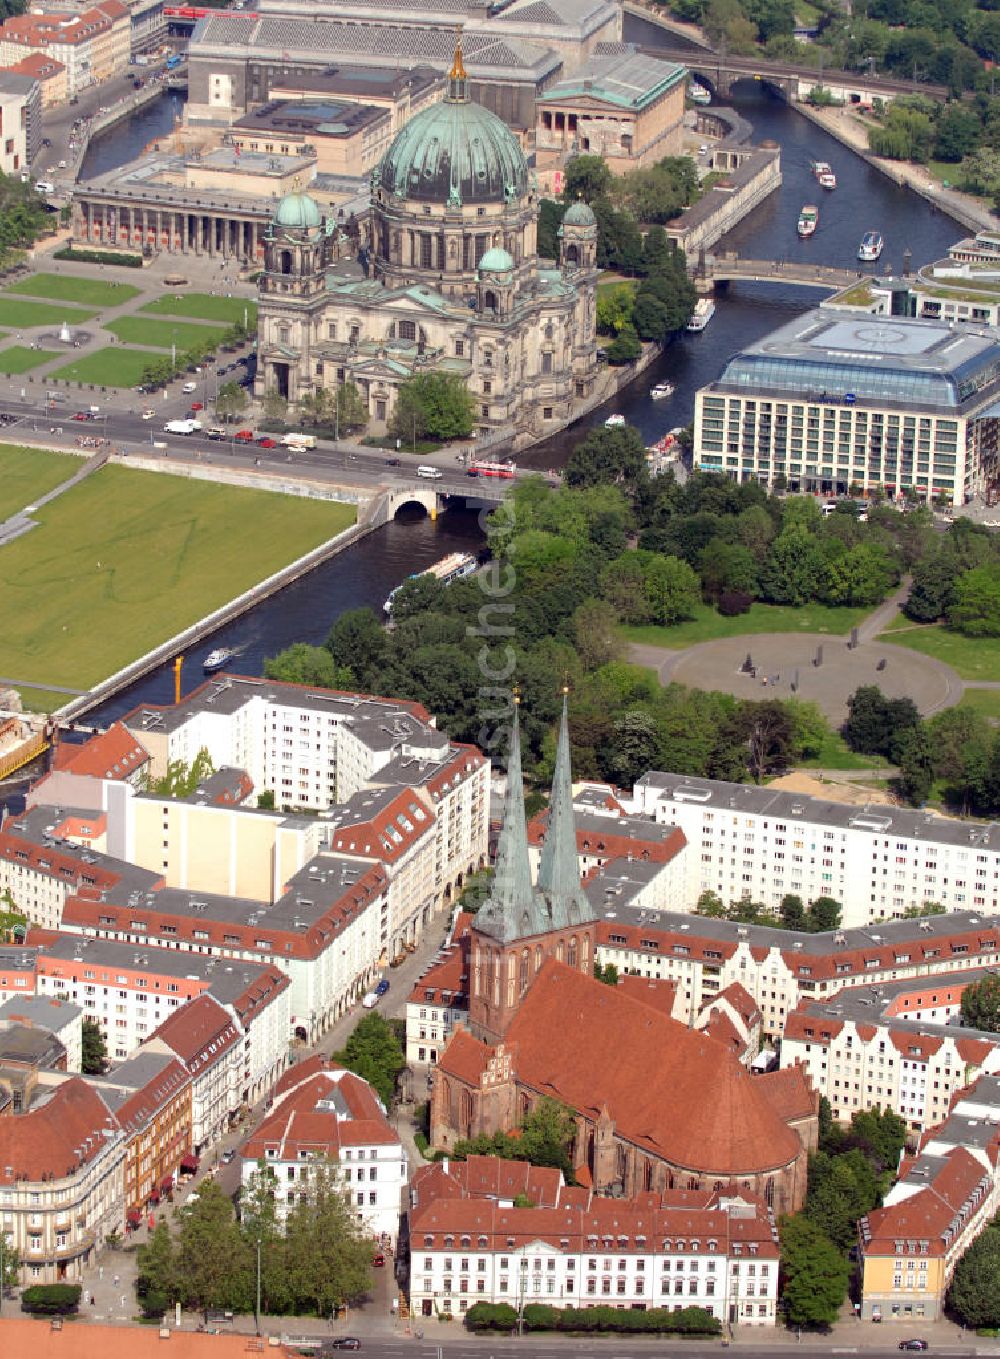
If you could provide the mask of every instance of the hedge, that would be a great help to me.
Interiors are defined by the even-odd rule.
[[[118,265],[124,267],[143,268],[143,258],[139,255],[71,247],[65,247],[53,253],[55,259],[89,263]]]
[[[30,1286],[21,1292],[21,1309],[26,1312],[42,1315],[62,1315],[76,1310],[79,1304],[82,1290],[81,1285],[55,1284]]]
[[[643,1333],[699,1335],[716,1335],[721,1333],[721,1322],[704,1308],[690,1307],[675,1311],[657,1308],[645,1310],[621,1309],[603,1305],[590,1308],[558,1308],[544,1304],[529,1303],[523,1309],[524,1330],[529,1331],[555,1331],[579,1333]],[[510,1304],[475,1303],[466,1314],[465,1321],[469,1330],[511,1332],[517,1325],[517,1310]]]

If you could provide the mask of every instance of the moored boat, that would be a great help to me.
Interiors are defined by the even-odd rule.
[[[222,647],[211,650],[203,662],[203,672],[208,673],[213,673],[221,669],[231,661],[236,653],[232,648]]]
[[[876,231],[868,231],[864,235],[858,249],[857,258],[864,262],[873,262],[878,260],[882,252],[884,244],[881,234]]]
[[[626,423],[624,415],[616,413],[606,418],[604,425],[609,428],[623,427]]]
[[[414,573],[406,579],[415,579],[423,575],[433,576],[443,584],[448,585],[475,572],[478,566],[478,558],[472,553],[452,553],[429,567],[425,571]],[[394,597],[403,586],[399,585],[393,589],[382,606],[387,614],[391,614]]]
[[[686,331],[695,333],[703,331],[715,314],[716,305],[713,299],[707,297],[703,297],[698,299],[693,313],[686,326]]]
[[[675,390],[674,385],[668,381],[664,381],[656,384],[650,388],[650,397],[655,400],[664,399],[671,396]]]
[[[820,161],[812,162],[812,168],[814,175],[821,187],[828,190],[834,190],[837,186],[836,176],[831,167],[828,163]]]

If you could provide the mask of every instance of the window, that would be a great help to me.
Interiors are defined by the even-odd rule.
[[[400,320],[398,326],[399,336],[401,339],[412,340],[416,340],[416,323],[411,320]]]

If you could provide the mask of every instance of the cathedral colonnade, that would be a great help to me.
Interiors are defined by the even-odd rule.
[[[120,249],[155,255],[160,253],[214,257],[251,264],[264,259],[264,234],[268,224],[268,217],[234,210],[228,213],[218,207],[188,206],[123,202],[88,196],[84,189],[73,205],[73,238],[77,245]]]

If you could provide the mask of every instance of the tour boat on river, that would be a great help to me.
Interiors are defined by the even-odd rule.
[[[870,231],[865,233],[859,246],[857,257],[861,262],[873,262],[878,260],[883,250],[883,239],[880,233],[876,231]]]
[[[818,209],[815,205],[807,204],[802,207],[799,216],[797,226],[798,235],[803,238],[809,237],[815,233],[818,225],[819,215]]]
[[[837,186],[837,181],[836,176],[831,167],[828,163],[821,161],[812,162],[812,168],[814,175],[821,187],[828,190],[834,190]]]

